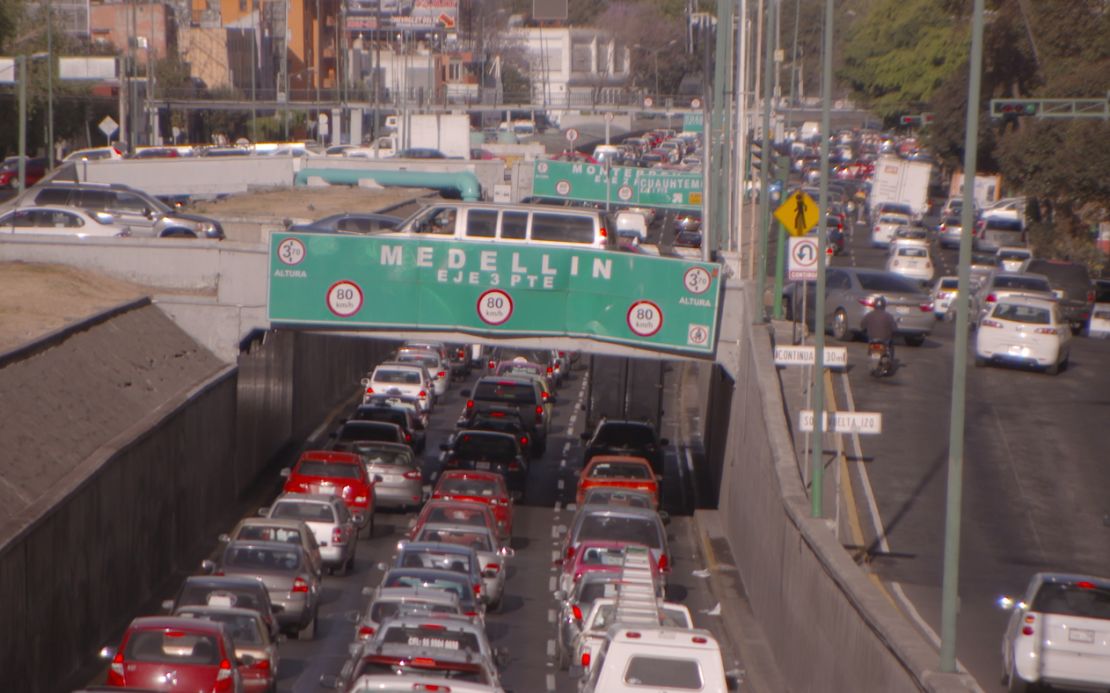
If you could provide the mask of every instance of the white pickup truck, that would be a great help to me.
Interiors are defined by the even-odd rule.
[[[629,627],[618,625],[610,628],[589,674],[580,681],[579,693],[665,693],[677,690],[718,691],[735,690],[737,683],[725,674],[719,645],[711,633],[705,630],[668,627]],[[582,675],[582,668],[572,667],[572,675]]]
[[[591,664],[607,639],[609,629],[615,625],[616,608],[616,598],[598,598],[593,603],[574,642],[574,650],[575,656],[572,662],[581,666],[584,675],[592,669]],[[659,601],[658,605],[659,609],[659,623],[645,624],[649,626],[659,625],[669,627],[689,629],[693,628],[692,617],[687,607],[681,604]],[[639,625],[626,623],[626,626]]]

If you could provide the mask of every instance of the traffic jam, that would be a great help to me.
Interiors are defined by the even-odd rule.
[[[346,693],[379,691],[724,691],[738,687],[735,658],[720,638],[719,605],[708,589],[706,563],[687,518],[670,518],[666,495],[676,482],[678,458],[655,422],[601,418],[591,423],[579,414],[590,383],[584,356],[564,351],[411,341],[368,370],[351,399],[279,474],[280,492],[218,537],[210,556],[161,603],[162,613],[135,617],[118,641],[102,648],[108,686],[148,690],[247,692],[334,690]]]

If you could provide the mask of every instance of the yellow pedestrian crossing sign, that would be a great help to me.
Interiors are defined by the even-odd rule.
[[[818,206],[812,198],[802,190],[797,190],[790,193],[779,207],[775,210],[774,215],[792,236],[804,236],[819,223],[819,213]]]

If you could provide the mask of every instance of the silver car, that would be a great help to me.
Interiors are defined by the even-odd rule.
[[[463,526],[438,523],[425,523],[414,540],[418,542],[436,542],[473,548],[479,559],[483,587],[490,610],[496,610],[500,604],[504,591],[507,573],[506,560],[516,554],[510,547],[498,547],[498,541],[492,530],[486,527]]]
[[[240,667],[244,692],[268,693],[276,689],[276,680],[279,663],[278,641],[271,636],[260,614],[252,610],[227,606],[185,606],[178,609],[174,615],[181,617],[204,619],[223,623],[233,643],[236,658],[241,660],[245,654],[254,659],[250,666]]]
[[[375,507],[391,507],[410,508],[417,507],[424,501],[423,478],[420,464],[409,446],[395,443],[375,442],[362,444],[358,452],[364,459],[370,479],[375,479],[374,491]]]
[[[320,588],[320,577],[314,570],[307,555],[300,546],[281,542],[245,541],[231,541],[224,549],[218,560],[202,562],[204,572],[232,576],[249,576],[261,580],[266,587],[272,603],[282,607],[277,616],[278,624],[292,635],[310,639],[315,636]]]
[[[920,346],[935,326],[932,300],[917,282],[886,271],[860,268],[835,267],[827,269],[825,308],[825,328],[836,338],[843,341],[853,340],[862,333],[861,322],[864,316],[871,311],[877,298],[883,296],[887,303],[887,310],[897,320],[896,335],[901,336],[909,346]],[[801,316],[802,292],[797,282],[783,290],[789,314]],[[815,283],[806,282],[807,298],[807,322],[813,328],[812,308],[815,304]]]
[[[323,564],[319,546],[311,529],[301,520],[262,518],[255,517],[242,519],[229,534],[221,534],[218,538],[222,544],[237,540],[278,541],[302,546],[318,574],[322,574]]]
[[[324,565],[332,572],[338,567],[348,573],[353,566],[357,542],[358,528],[345,503],[338,497],[327,495],[287,493],[279,496],[271,506],[258,509],[259,515],[270,518],[301,520],[311,529],[319,546]]]
[[[420,587],[385,587],[380,585],[375,589],[364,587],[362,592],[371,599],[364,613],[353,612],[352,619],[356,626],[355,641],[367,641],[373,638],[382,622],[399,614],[403,608],[414,606],[430,615],[451,615],[464,617],[457,594],[445,590]]]
[[[559,669],[566,669],[570,663],[570,657],[574,650],[577,639],[583,627],[584,618],[597,598],[616,597],[621,573],[616,571],[591,571],[583,574],[570,591],[558,590],[554,591],[554,597],[559,603],[559,614],[557,618],[556,665]]]

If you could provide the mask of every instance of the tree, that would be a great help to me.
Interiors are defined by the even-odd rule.
[[[596,26],[605,29],[613,37],[616,51],[629,50],[631,79],[633,84],[654,94],[657,74],[660,94],[672,94],[677,92],[678,83],[684,74],[699,68],[697,56],[688,56],[683,50],[685,35],[682,17],[667,17],[660,6],[646,2],[615,1],[609,4],[608,8],[597,18]]]

